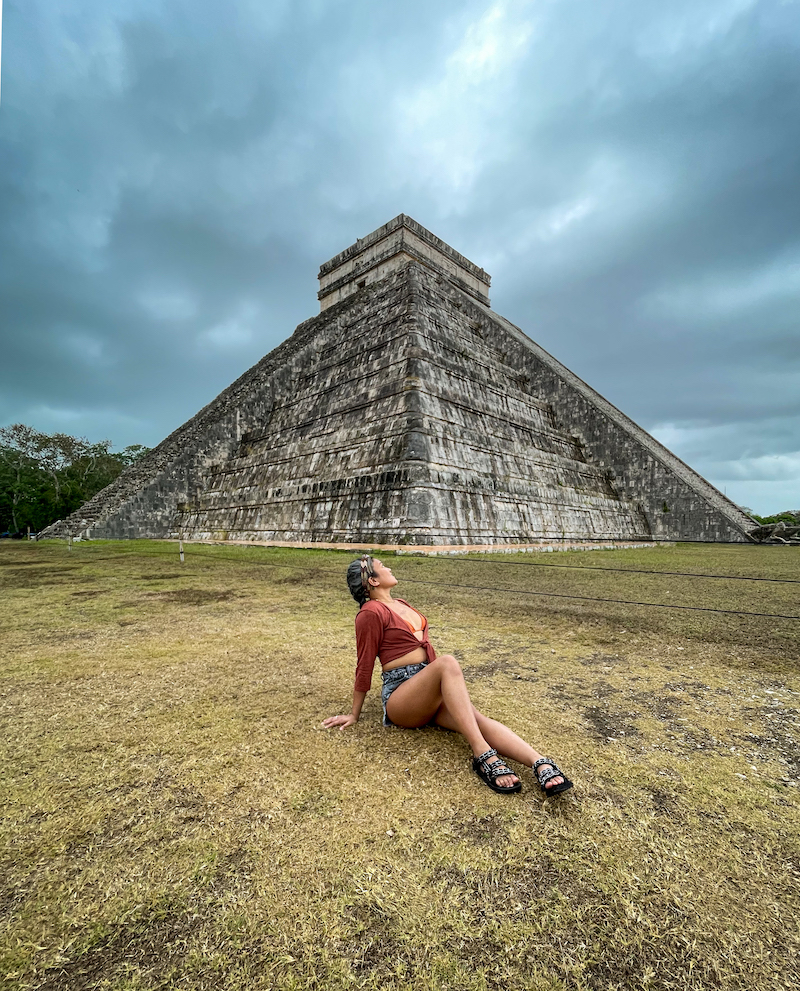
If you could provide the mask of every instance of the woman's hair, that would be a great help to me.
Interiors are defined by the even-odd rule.
[[[369,598],[369,588],[368,579],[374,575],[372,556],[365,554],[359,559],[354,560],[347,568],[347,584],[352,596],[361,607]]]

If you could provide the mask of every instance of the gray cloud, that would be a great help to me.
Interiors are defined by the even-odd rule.
[[[800,4],[773,0],[698,0],[650,6],[633,0],[376,4],[327,0],[235,3],[65,0],[56,12],[40,0],[6,0],[0,139],[0,293],[3,351],[0,418],[130,442],[156,443],[316,311],[316,271],[321,262],[400,211],[409,213],[493,273],[493,306],[738,500],[765,512],[800,503],[800,350],[796,315],[800,286],[800,133],[796,126],[800,80]]]

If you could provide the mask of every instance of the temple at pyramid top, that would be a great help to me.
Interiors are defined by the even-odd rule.
[[[321,311],[345,299],[362,288],[382,279],[401,268],[410,261],[416,261],[448,279],[461,290],[484,305],[489,305],[490,275],[407,215],[401,214],[353,244],[322,265],[319,272],[320,289],[318,293]]]

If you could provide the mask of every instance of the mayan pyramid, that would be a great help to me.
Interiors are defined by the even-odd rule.
[[[300,324],[292,335],[122,476],[50,532],[100,538],[153,537],[435,545],[523,543],[551,539],[676,539],[744,541],[755,523],[722,494],[514,326],[489,308],[489,275],[404,214],[400,215],[324,264],[320,270],[320,314]]]

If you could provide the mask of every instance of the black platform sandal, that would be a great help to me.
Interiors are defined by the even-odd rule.
[[[474,757],[472,763],[473,770],[493,791],[503,794],[508,794],[520,791],[522,786],[519,780],[514,785],[504,787],[497,784],[496,779],[503,776],[512,775],[517,776],[512,770],[499,759],[492,763],[488,762],[490,758],[497,756],[497,749],[490,749],[478,757]]]
[[[532,765],[532,769],[538,780],[541,790],[547,795],[554,795],[565,791],[573,787],[573,784],[560,769],[552,758],[541,758]],[[561,776],[564,780],[560,783],[549,788],[546,787],[547,782],[554,778]],[[539,771],[538,768],[546,766],[546,769]]]

